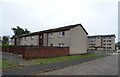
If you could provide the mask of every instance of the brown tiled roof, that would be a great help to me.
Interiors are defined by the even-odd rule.
[[[40,34],[47,33],[57,32],[69,30],[72,28],[76,27],[77,26],[81,26],[83,30],[84,30],[87,35],[89,34],[87,32],[81,24],[74,24],[76,25],[71,25],[57,28],[45,30],[31,33],[30,34],[20,35],[21,36],[11,38],[11,39],[21,37],[31,36]]]
[[[115,34],[111,34],[107,35],[95,35],[87,36],[88,38],[93,37],[99,37],[97,36],[102,37],[107,37],[112,36],[116,37]]]

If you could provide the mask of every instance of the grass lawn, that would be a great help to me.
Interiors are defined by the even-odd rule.
[[[4,66],[2,67],[11,66],[15,64],[5,59],[0,58],[0,67]]]
[[[19,65],[12,62],[5,59],[0,58],[0,67],[8,67],[17,66]]]
[[[89,56],[91,56],[103,54],[104,53],[93,53],[91,54],[78,55],[70,56],[57,57],[47,58],[42,58],[32,59],[29,61],[40,63],[46,63],[58,61],[66,60],[78,58]]]

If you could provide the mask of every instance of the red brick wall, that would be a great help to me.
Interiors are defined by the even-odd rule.
[[[69,55],[69,48],[67,47],[46,47],[32,46],[8,46],[6,47],[2,47],[2,51],[5,52],[15,53],[18,54],[22,54],[25,59],[38,58],[48,57],[63,56]]]

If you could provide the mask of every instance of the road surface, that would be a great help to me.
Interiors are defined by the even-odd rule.
[[[87,62],[78,64],[79,65],[74,65],[60,69],[56,70],[50,72],[42,73],[42,75],[118,75],[118,53],[114,53],[110,56],[109,56],[101,58]]]

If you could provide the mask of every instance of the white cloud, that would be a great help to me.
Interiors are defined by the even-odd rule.
[[[117,18],[118,20],[117,11],[117,5],[119,0],[3,0],[5,1],[1,1],[1,3],[4,9],[3,12],[4,12],[3,17],[3,23],[4,25],[3,30],[4,34],[12,35],[12,31],[10,29],[11,27],[15,27],[16,25],[20,25],[21,27],[25,27],[32,31],[32,32],[41,30],[51,28],[68,25],[73,24],[82,23],[82,24],[88,32],[90,34],[100,34],[113,33],[117,34],[117,25],[118,27]],[[6,31],[7,29],[7,33]]]

